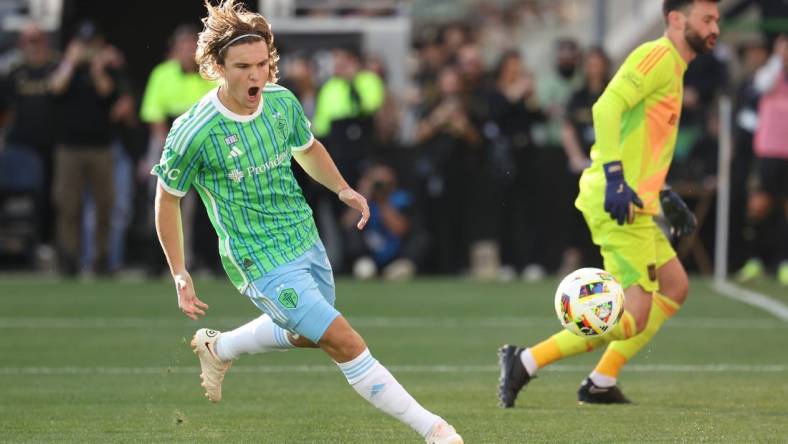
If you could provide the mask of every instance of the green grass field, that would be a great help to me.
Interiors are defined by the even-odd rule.
[[[373,353],[421,403],[454,424],[468,443],[574,442],[788,442],[788,324],[754,308],[714,294],[707,282],[695,279],[688,303],[643,353],[629,364],[621,380],[624,392],[638,404],[630,406],[578,406],[575,399],[578,385],[600,354],[595,353],[562,362],[544,371],[521,395],[515,410],[497,408],[497,347],[506,342],[532,344],[560,328],[552,309],[553,280],[538,284],[482,284],[459,280],[428,280],[405,284],[338,282],[338,306],[367,341]],[[257,309],[225,282],[197,280],[198,293],[211,306],[207,318],[197,323],[187,319],[177,310],[174,290],[170,283],[140,283],[122,282],[69,283],[4,276],[0,280],[0,442],[122,442],[409,443],[422,442],[415,433],[366,404],[348,385],[336,367],[318,350],[304,350],[244,357],[235,364],[225,379],[224,400],[215,406],[204,399],[199,384],[197,361],[187,344],[195,328],[204,326],[228,330],[258,315]],[[779,287],[770,287],[779,298]]]

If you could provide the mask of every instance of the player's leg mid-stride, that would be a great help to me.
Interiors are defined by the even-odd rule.
[[[204,328],[197,331],[190,344],[200,360],[202,385],[209,400],[219,402],[222,398],[221,386],[226,372],[241,354],[280,351],[300,347],[309,348],[320,347],[333,358],[355,391],[374,406],[407,424],[423,436],[428,444],[462,444],[463,440],[453,427],[440,417],[424,409],[370,353],[363,340],[344,318],[327,305],[316,310],[325,314],[316,318],[331,319],[332,313],[337,314],[320,338],[317,345],[306,337],[287,331],[276,325],[268,315],[264,315],[237,329],[224,333]],[[306,326],[306,332],[311,335],[310,330],[320,331]]]

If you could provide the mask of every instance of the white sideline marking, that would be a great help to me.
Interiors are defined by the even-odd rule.
[[[200,368],[196,367],[0,367],[0,375],[106,375],[197,374]],[[705,364],[701,365],[661,364],[633,364],[626,367],[627,372],[648,373],[652,372],[667,373],[694,373],[698,372],[717,373],[729,372],[744,373],[775,373],[788,372],[788,365]],[[463,366],[441,365],[436,366],[420,365],[396,365],[387,367],[394,373],[497,373],[500,367],[491,365],[473,366]],[[248,374],[265,373],[331,373],[339,371],[335,365],[288,365],[270,366],[234,366],[231,372]],[[586,365],[559,365],[548,366],[541,371],[556,372],[587,372],[590,368]]]
[[[739,287],[728,282],[714,282],[714,289],[723,295],[730,298],[759,308],[767,312],[784,321],[788,321],[788,305],[757,292]]]
[[[428,327],[459,328],[477,327],[490,328],[513,328],[535,326],[548,326],[559,327],[558,321],[552,317],[489,317],[467,318],[448,317],[439,318],[417,317],[376,317],[349,317],[351,324],[356,327],[369,328],[424,328]],[[176,314],[174,319],[160,319],[124,317],[112,318],[105,317],[87,318],[45,317],[0,317],[0,329],[110,329],[131,328],[136,329],[149,328],[177,328],[194,327],[192,321],[178,318]],[[680,317],[669,322],[670,328],[701,329],[726,329],[759,330],[788,329],[788,324],[776,320],[760,318],[740,318]],[[234,326],[242,324],[246,320],[240,317],[212,317],[208,319],[214,328],[222,326]]]

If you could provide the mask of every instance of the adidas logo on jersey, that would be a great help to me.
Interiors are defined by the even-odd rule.
[[[228,156],[227,155],[227,159],[236,158],[242,155],[244,153],[241,149],[234,145],[235,146],[232,146],[231,150]]]

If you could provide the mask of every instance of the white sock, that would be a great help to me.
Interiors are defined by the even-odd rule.
[[[442,420],[439,416],[433,414],[422,407],[397,381],[386,368],[373,358],[367,348],[361,354],[349,362],[337,364],[346,377],[350,385],[365,399],[377,408],[408,425],[423,437],[429,433],[435,423]]]
[[[283,351],[296,347],[289,341],[288,332],[275,324],[269,316],[264,314],[248,323],[231,331],[221,333],[215,345],[216,354],[221,359],[226,361],[238,358],[242,354],[265,353],[275,351]]]
[[[520,354],[521,361],[525,368],[529,376],[534,376],[538,369],[538,367],[533,356],[530,348],[528,348]]]
[[[616,378],[599,373],[593,370],[589,377],[594,384],[595,385],[602,388],[606,388],[615,386],[617,382]]]

